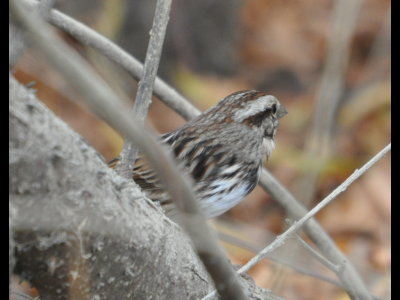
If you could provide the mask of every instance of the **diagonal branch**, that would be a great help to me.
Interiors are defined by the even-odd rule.
[[[341,265],[336,265],[331,262],[323,256],[312,247],[299,236],[301,235],[295,234],[297,240],[303,248],[309,252],[313,257],[323,265],[334,272],[337,273],[340,271]]]
[[[162,50],[166,29],[168,23],[171,4],[171,0],[157,0],[154,18],[152,28],[150,32],[150,37],[143,70],[143,75],[138,85],[138,88],[133,110],[133,115],[142,125],[146,117],[151,100],[154,82],[156,77]],[[128,178],[132,177],[133,167],[138,151],[129,141],[125,141],[120,161],[116,168],[116,170],[119,174]]]
[[[271,252],[283,244],[286,239],[292,234],[298,231],[309,220],[318,212],[336,198],[339,194],[343,192],[357,179],[363,174],[372,166],[387,154],[391,149],[391,144],[389,144],[384,148],[370,160],[364,165],[360,169],[356,169],[351,176],[350,176],[341,184],[318,204],[306,214],[306,215],[296,222],[287,230],[282,234],[277,237],[274,242],[273,242],[261,251],[258,255],[254,257],[239,270],[239,273],[247,272],[251,267],[264,258],[266,254]]]

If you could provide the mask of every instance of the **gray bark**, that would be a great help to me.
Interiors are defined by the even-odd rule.
[[[29,90],[10,77],[9,142],[10,159],[9,163],[10,201],[10,244],[9,252],[10,270],[29,280],[39,291],[42,299],[199,299],[213,289],[211,281],[180,227],[165,217],[159,208],[146,198],[133,182],[118,176],[108,168],[100,156],[78,135],[39,102],[33,92]],[[269,292],[254,285],[251,280],[242,278],[243,283],[252,299],[278,299]]]

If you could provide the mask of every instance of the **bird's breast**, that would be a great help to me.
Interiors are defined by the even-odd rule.
[[[222,214],[238,204],[240,202],[252,191],[257,184],[259,179],[261,168],[260,167],[249,170],[243,170],[243,172],[237,172],[235,177],[225,178],[221,176],[221,178],[207,183],[198,183],[197,187],[199,192],[197,193],[200,207],[207,218],[211,218]]]
[[[264,137],[262,143],[262,153],[263,159],[270,157],[271,154],[275,147],[275,143],[274,140],[268,137]]]

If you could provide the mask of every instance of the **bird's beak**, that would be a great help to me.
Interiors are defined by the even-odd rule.
[[[288,113],[284,106],[283,105],[279,105],[279,107],[276,113],[276,116],[278,119],[283,117],[284,116]]]

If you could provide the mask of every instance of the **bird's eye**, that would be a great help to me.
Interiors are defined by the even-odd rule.
[[[273,115],[275,115],[277,111],[277,105],[275,104],[273,104],[271,108],[271,111]]]

